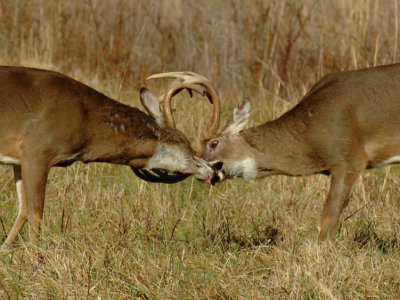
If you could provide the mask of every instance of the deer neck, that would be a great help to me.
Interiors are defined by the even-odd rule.
[[[138,109],[112,101],[107,105],[101,105],[96,109],[95,113],[91,112],[90,117],[87,123],[87,143],[82,152],[81,160],[84,162],[105,162],[119,164],[124,164],[138,167],[142,167],[146,166],[149,160],[155,153],[158,148],[163,144],[162,140],[167,138],[170,134],[167,128],[163,128],[156,124],[154,120]]]
[[[251,128],[244,130],[241,134],[245,140],[251,147],[258,171],[257,177],[265,177],[270,175],[281,174],[296,176],[316,173],[321,171],[317,163],[313,158],[309,156],[310,152],[304,139],[303,134],[307,129],[304,123],[300,124],[294,121],[278,119],[274,121],[266,123],[260,126]]]

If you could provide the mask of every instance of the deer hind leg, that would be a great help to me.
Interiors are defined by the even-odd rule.
[[[334,239],[339,223],[340,217],[344,208],[346,207],[349,201],[352,189],[361,172],[365,168],[365,164],[361,163],[356,165],[354,164],[340,167],[331,171],[331,185],[327,200],[324,206],[321,221],[321,229],[319,235],[319,241],[325,240],[329,235],[331,239]]]
[[[25,192],[23,187],[23,183],[21,171],[21,166],[14,166],[14,176],[16,187],[18,199],[18,212],[17,217],[4,243],[1,248],[1,250],[10,250],[19,232],[22,228],[27,220],[26,211],[26,203]]]

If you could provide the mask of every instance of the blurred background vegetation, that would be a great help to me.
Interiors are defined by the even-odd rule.
[[[149,74],[163,71],[180,70],[191,70],[207,77],[222,91],[230,96],[280,92],[283,98],[296,102],[299,95],[320,77],[333,71],[358,68],[396,62],[398,54],[398,1],[344,1],[289,0],[281,1],[256,1],[222,0],[212,1],[156,0],[80,1],[75,0],[63,1],[29,0],[21,1],[1,0],[0,5],[0,44],[0,59],[2,64],[26,64],[49,68],[71,74],[80,72],[89,78],[95,78],[113,89],[128,88],[138,88]],[[112,85],[116,80],[120,85]]]

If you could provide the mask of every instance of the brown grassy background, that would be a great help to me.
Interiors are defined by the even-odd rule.
[[[320,212],[327,193],[329,181],[324,175],[301,178],[276,177],[257,181],[233,180],[210,188],[192,179],[171,186],[147,183],[139,180],[125,167],[100,164],[76,164],[66,169],[53,168],[48,181],[42,239],[39,248],[28,243],[26,228],[13,255],[0,258],[0,297],[7,299],[111,299],[172,299],[249,299],[322,299],[397,298],[400,294],[399,230],[399,169],[394,167],[365,172],[358,183],[345,217],[352,216],[342,224],[336,245],[316,245]],[[247,95],[252,101],[252,124],[258,124],[278,116],[297,103],[311,85],[329,72],[397,62],[399,57],[398,32],[400,7],[397,1],[362,0],[356,1],[249,1],[198,0],[132,1],[51,1],[42,0],[22,1],[0,0],[0,64],[23,65],[46,68],[63,72],[125,103],[138,106],[138,89],[145,84],[158,94],[164,85],[160,82],[146,83],[145,78],[151,74],[163,71],[191,70],[208,77],[219,91],[223,102],[223,120],[229,116],[236,103]],[[205,131],[211,108],[201,101],[187,100],[183,96],[177,100],[179,126],[197,146]],[[4,239],[16,215],[16,196],[11,167],[0,167],[0,239]]]

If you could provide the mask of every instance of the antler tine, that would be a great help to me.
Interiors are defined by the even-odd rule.
[[[172,115],[171,101],[173,96],[176,95],[176,91],[186,89],[195,91],[204,96],[206,95],[214,105],[214,109],[209,130],[209,136],[212,136],[216,134],[219,126],[220,112],[220,101],[217,92],[210,84],[208,79],[196,73],[188,71],[182,72],[171,72],[155,74],[148,77],[147,80],[154,79],[167,78],[176,79],[170,85],[167,92],[164,96],[163,103],[163,110],[166,122],[170,127],[175,128],[175,122]]]
[[[181,82],[178,80],[174,80],[176,81],[172,82],[167,91],[162,102],[163,104],[163,111],[165,119],[169,127],[174,128],[176,128],[175,122],[173,118],[172,111],[172,107],[171,103],[173,96],[175,96],[177,91],[179,90],[188,89],[195,91],[200,94],[204,95],[204,87],[198,84],[187,83]]]
[[[161,170],[157,169],[146,170],[146,169],[134,167],[131,167],[131,168],[135,174],[135,175],[144,180],[151,182],[173,183],[176,183],[185,179],[191,175],[189,174],[174,173],[170,174],[166,171]],[[155,175],[151,173],[151,172],[155,173]]]
[[[212,87],[207,79],[205,79],[198,83],[205,87],[205,88],[209,95],[212,100],[213,106],[214,108],[208,134],[209,134],[209,137],[216,135],[219,126],[220,118],[220,113],[221,109],[220,100],[217,91]],[[205,78],[203,77],[201,76],[201,78]]]
[[[187,83],[196,83],[202,81],[208,81],[208,79],[196,73],[188,71],[185,71],[181,72],[170,72],[154,74],[146,78],[146,80],[157,79],[166,78],[175,79],[179,79]]]

